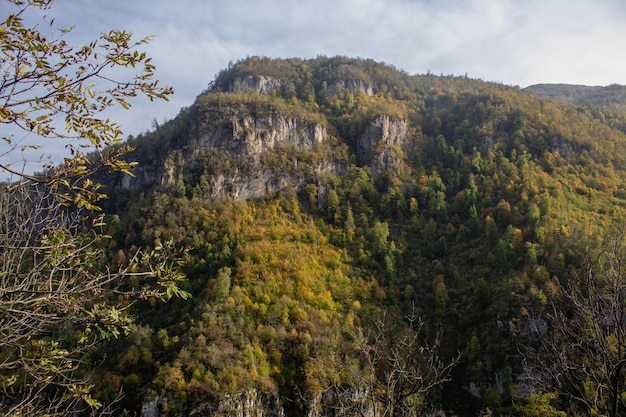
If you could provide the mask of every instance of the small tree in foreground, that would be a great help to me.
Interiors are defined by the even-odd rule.
[[[581,271],[559,285],[561,300],[553,303],[547,315],[549,326],[548,332],[538,331],[534,338],[536,345],[528,346],[528,373],[535,385],[557,393],[572,406],[581,408],[585,414],[595,414],[616,417],[626,414],[626,233],[622,231],[616,235],[608,238],[600,251],[587,250],[583,256]]]
[[[65,208],[40,189],[19,189],[11,193],[0,193],[0,415],[59,415],[85,407],[97,409],[101,406],[89,396],[90,389],[89,376],[79,368],[84,357],[98,342],[129,330],[133,323],[126,311],[133,299],[153,297],[164,300],[172,295],[187,296],[176,285],[182,278],[167,247],[157,247],[149,252],[137,252],[123,266],[110,265],[101,241],[103,237],[86,226],[80,212]]]
[[[326,394],[328,400],[326,404],[336,416],[366,416],[370,415],[392,417],[401,417],[420,416],[433,406],[431,397],[434,391],[449,379],[451,369],[459,363],[460,354],[446,361],[440,355],[442,335],[440,328],[429,339],[425,330],[425,323],[414,310],[407,317],[406,325],[395,324],[385,313],[381,319],[375,321],[373,328],[369,332],[360,327],[354,337],[354,350],[359,360],[357,365],[347,357],[342,358],[335,351],[328,356],[333,363],[319,366],[329,368],[327,373],[332,376]]]
[[[83,411],[92,414],[106,414],[110,409],[97,403],[90,395],[89,375],[80,367],[85,353],[102,340],[128,330],[133,323],[126,309],[136,298],[188,296],[177,287],[182,277],[167,247],[158,244],[150,251],[136,251],[124,265],[112,265],[104,248],[99,200],[106,197],[89,176],[102,168],[128,172],[134,164],[123,160],[124,147],[116,146],[123,136],[119,126],[102,115],[111,106],[129,107],[128,99],[142,94],[151,99],[166,99],[173,90],[159,87],[150,59],[137,49],[150,39],[134,42],[130,33],[118,30],[105,33],[96,41],[74,48],[63,39],[71,29],[56,30],[52,23],[45,23],[47,38],[38,27],[26,27],[24,23],[27,13],[51,7],[53,0],[1,0],[11,13],[0,20],[0,118],[2,147],[0,153],[0,174],[10,181],[0,185],[0,416],[52,416],[71,415]],[[52,145],[65,140],[73,155],[57,167],[41,166],[43,173],[33,175],[11,161],[23,160],[23,149],[36,148],[35,140]]]
[[[129,99],[141,94],[151,99],[166,99],[174,91],[169,87],[162,87],[154,80],[155,70],[150,58],[137,49],[149,42],[150,38],[133,41],[131,32],[112,30],[89,44],[76,47],[69,44],[63,39],[72,28],[58,29],[53,26],[53,21],[44,25],[52,38],[45,36],[38,26],[29,28],[24,26],[24,16],[34,8],[46,9],[51,7],[53,0],[4,0],[15,10],[0,22],[0,124],[14,129],[3,129],[4,150],[0,154],[0,174],[12,174],[14,180],[24,180],[29,185],[33,183],[43,184],[52,189],[73,190],[74,194],[56,192],[55,196],[68,198],[79,204],[86,204],[94,186],[83,181],[87,175],[103,167],[127,172],[134,164],[119,157],[126,149],[111,147],[123,138],[119,125],[104,116],[104,111],[115,106],[130,107]],[[30,148],[39,148],[31,138],[40,138],[52,146],[60,146],[52,139],[61,139],[74,157],[42,176],[29,175],[14,161],[24,161],[15,154]],[[84,157],[85,148],[92,152],[90,158]]]

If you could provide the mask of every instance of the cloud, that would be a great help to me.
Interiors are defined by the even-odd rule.
[[[320,54],[368,57],[390,63],[411,73],[430,71],[448,74],[465,74],[520,85],[539,81],[543,73],[551,77],[561,74],[565,83],[568,79],[597,83],[616,77],[618,65],[602,65],[602,61],[615,62],[617,48],[623,46],[624,32],[622,21],[624,6],[617,0],[550,1],[476,0],[443,2],[399,0],[327,0],[294,2],[285,0],[232,0],[228,2],[181,0],[176,2],[139,0],[135,1],[110,0],[105,3],[92,0],[79,8],[88,16],[102,16],[101,22],[127,25],[140,34],[156,33],[157,38],[150,50],[163,75],[186,95],[199,93],[217,71],[225,67],[227,63],[251,55],[263,55],[275,57],[313,57]],[[77,6],[69,0],[60,0],[69,16]],[[591,68],[603,69],[604,73],[595,73],[595,78]]]
[[[110,28],[128,29],[140,37],[153,34],[157,37],[146,49],[158,69],[158,77],[164,83],[173,86],[177,93],[170,103],[149,103],[137,100],[130,112],[115,112],[114,116],[128,133],[136,134],[149,128],[153,119],[173,118],[181,107],[190,105],[194,99],[227,64],[252,55],[311,58],[320,55],[370,58],[391,64],[412,74],[427,72],[462,75],[521,86],[542,82],[556,82],[601,85],[626,82],[624,49],[626,45],[626,4],[619,0],[524,0],[451,0],[443,2],[432,0],[261,0],[177,0],[106,0],[56,0],[48,15],[56,17],[60,25],[77,25],[72,39],[93,39]]]

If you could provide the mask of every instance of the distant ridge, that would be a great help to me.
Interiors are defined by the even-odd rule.
[[[608,86],[590,86],[567,84],[535,84],[524,89],[533,93],[542,98],[548,98],[578,105],[613,106],[626,106],[626,86],[616,84],[612,84]]]

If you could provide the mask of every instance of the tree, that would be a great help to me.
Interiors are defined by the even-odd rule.
[[[113,106],[129,107],[128,99],[142,93],[150,99],[166,99],[172,92],[170,87],[161,88],[153,78],[155,69],[146,54],[137,50],[148,38],[133,43],[131,33],[114,30],[87,45],[72,48],[64,39],[71,29],[62,29],[54,39],[47,39],[37,27],[24,27],[25,17],[33,10],[50,8],[53,0],[6,0],[14,11],[0,23],[0,123],[4,128],[4,150],[0,155],[0,172],[11,179],[0,186],[0,416],[58,416],[87,411],[91,414],[107,414],[111,405],[101,406],[90,394],[89,374],[80,368],[87,354],[103,340],[129,330],[133,322],[126,308],[137,298],[166,298],[189,295],[178,287],[182,276],[168,245],[155,244],[152,251],[136,251],[123,265],[113,266],[106,252],[106,237],[101,233],[104,219],[97,202],[106,196],[89,176],[103,167],[128,172],[135,164],[121,159],[125,149],[117,144],[123,136],[118,125],[102,116],[104,111]],[[37,137],[50,141],[67,139],[73,156],[56,167],[42,165],[43,172],[33,174],[8,162],[24,149],[38,146],[24,142]],[[17,131],[24,132],[21,139],[14,138]],[[124,69],[132,71],[130,82]]]
[[[556,409],[551,405],[551,401],[557,399],[557,395],[554,393],[539,394],[541,393],[531,393],[524,404],[519,407],[519,410],[524,417],[566,417],[566,413]]]
[[[225,302],[230,292],[231,280],[231,268],[227,267],[223,267],[219,269],[215,284],[215,300],[220,303]]]
[[[357,370],[349,361],[346,363],[334,362],[330,373],[333,377],[328,390],[329,402],[336,411],[335,415],[351,415],[364,416],[369,415],[394,417],[419,416],[432,405],[431,396],[434,390],[449,379],[450,372],[460,359],[458,355],[446,361],[442,359],[439,352],[442,340],[441,328],[428,340],[425,324],[413,308],[406,318],[406,325],[400,325],[392,322],[386,314],[374,323],[373,329],[369,332],[359,327],[354,337],[354,347],[361,363],[361,368]],[[330,359],[338,357],[334,354],[329,354]]]
[[[580,271],[558,287],[562,297],[561,302],[554,302],[548,314],[549,331],[538,327],[533,338],[542,342],[536,346],[527,346],[531,354],[527,363],[528,373],[534,382],[541,387],[551,390],[585,408],[587,413],[617,417],[626,413],[626,273],[626,232],[622,231],[618,235],[608,238],[600,251],[586,250]]]
[[[99,39],[88,44],[76,47],[69,45],[64,38],[72,28],[58,30],[59,35],[52,39],[46,38],[37,26],[30,28],[24,26],[24,16],[34,8],[49,9],[53,0],[6,0],[14,6],[14,12],[0,23],[1,53],[0,70],[2,77],[0,84],[0,123],[6,127],[12,126],[28,135],[49,139],[64,139],[75,158],[67,159],[63,165],[47,172],[45,176],[33,176],[10,163],[6,157],[27,148],[37,148],[34,144],[15,139],[14,135],[1,137],[7,145],[0,157],[0,170],[26,182],[46,185],[51,188],[64,187],[78,192],[73,195],[77,203],[89,203],[84,194],[98,196],[84,181],[85,176],[102,167],[109,167],[116,170],[127,171],[135,164],[123,161],[120,156],[126,149],[112,147],[123,138],[119,125],[103,117],[104,111],[113,106],[130,107],[129,99],[141,93],[151,99],[166,99],[174,91],[169,87],[162,87],[154,80],[155,68],[147,55],[137,49],[150,41],[150,37],[133,42],[131,33],[119,30],[103,33]],[[85,148],[95,151],[88,159],[82,152]],[[54,32],[53,22],[49,22],[50,32]]]

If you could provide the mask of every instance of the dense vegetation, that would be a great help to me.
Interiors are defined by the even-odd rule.
[[[624,222],[626,196],[626,135],[621,130],[625,115],[614,109],[562,105],[512,87],[459,77],[426,75],[412,76],[376,61],[332,58],[276,60],[253,57],[228,66],[190,108],[155,131],[131,140],[139,163],[157,160],[185,139],[186,119],[199,106],[218,108],[242,106],[254,113],[279,112],[325,125],[333,138],[339,159],[351,162],[345,176],[329,176],[257,201],[207,200],[207,179],[189,177],[176,187],[147,189],[129,199],[121,190],[110,190],[109,225],[111,262],[122,262],[134,248],[168,241],[188,253],[185,270],[192,299],[163,304],[138,303],[133,310],[140,323],[130,337],[91,354],[101,399],[114,398],[121,387],[127,395],[120,405],[138,412],[137,398],[159,398],[163,415],[203,413],[230,395],[255,389],[264,396],[280,398],[287,415],[303,415],[313,399],[333,387],[349,386],[368,370],[360,338],[374,335],[384,317],[402,332],[406,315],[416,310],[425,322],[419,337],[432,342],[443,328],[439,355],[445,363],[462,354],[448,381],[419,400],[427,407],[470,417],[488,409],[495,415],[558,415],[557,408],[573,415],[594,412],[552,392],[534,394],[526,401],[530,384],[524,377],[524,348],[534,337],[529,327],[560,303],[561,287],[580,273],[585,256],[598,248]],[[376,174],[355,159],[356,140],[368,121],[380,114],[407,121],[409,137],[399,166]],[[269,94],[242,91],[226,93],[237,77],[260,75],[280,80],[280,87]],[[370,87],[373,95],[346,87],[348,79]],[[289,158],[276,158],[273,162],[288,171]],[[593,384],[582,375],[579,385]]]

